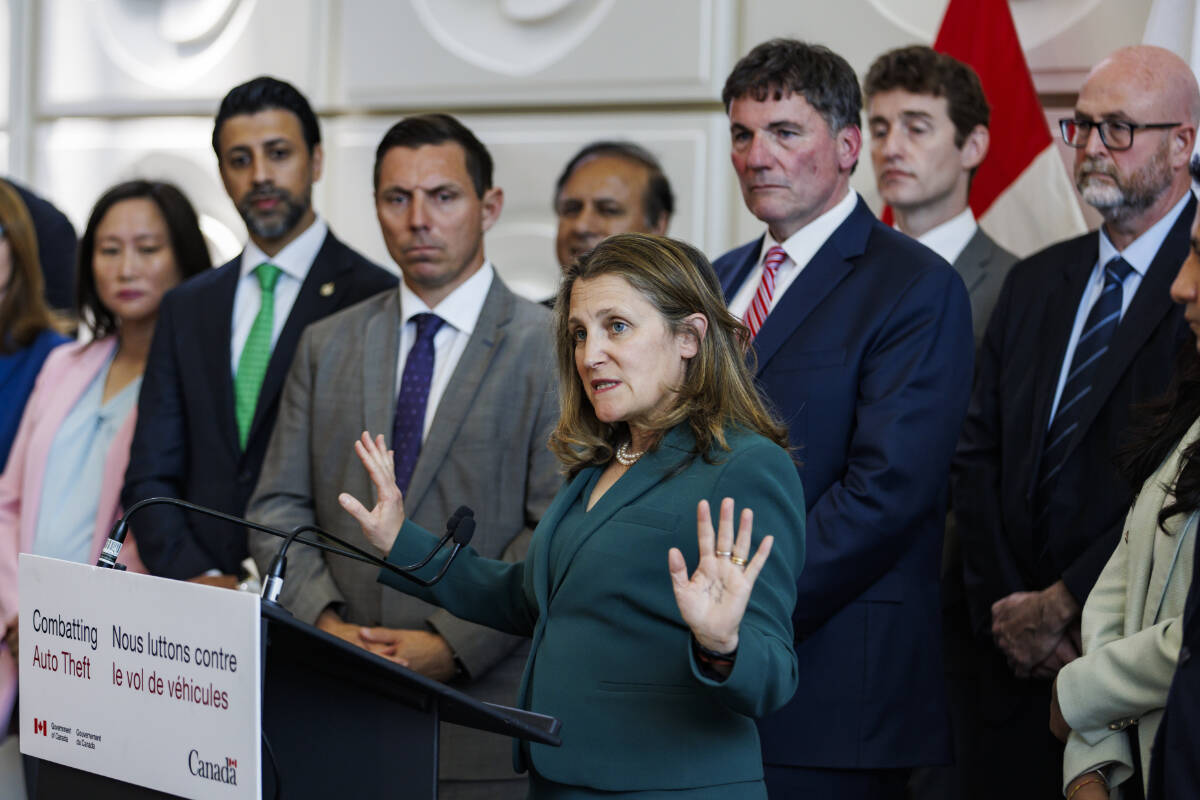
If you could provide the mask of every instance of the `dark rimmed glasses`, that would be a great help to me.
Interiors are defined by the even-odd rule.
[[[1135,123],[1118,120],[1103,120],[1099,122],[1071,118],[1059,119],[1061,132],[1064,142],[1071,147],[1079,149],[1086,147],[1093,128],[1098,129],[1102,143],[1110,150],[1119,151],[1126,150],[1132,147],[1135,130],[1144,129],[1168,129],[1183,124],[1178,122],[1164,123]]]

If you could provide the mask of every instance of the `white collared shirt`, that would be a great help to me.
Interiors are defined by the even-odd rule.
[[[1060,371],[1050,415],[1047,424],[1047,430],[1054,419],[1076,347],[1091,309],[1101,294],[1105,281],[1105,267],[1114,257],[1121,256],[1133,268],[1122,284],[1122,320],[1142,280],[1152,263],[1170,230],[1193,195],[1189,190],[1164,216],[1130,244],[1124,251],[1118,251],[1101,226],[1099,232],[1099,256],[1086,286],[1075,316],[1072,332]]]
[[[952,265],[962,253],[978,229],[978,224],[969,206],[959,214],[927,231],[915,240],[932,250]]]
[[[232,319],[231,356],[231,370],[235,378],[241,354],[261,305],[262,293],[260,284],[254,271],[262,262],[268,262],[280,268],[280,274],[274,290],[274,312],[271,345],[272,351],[287,320],[304,281],[328,233],[328,225],[318,216],[309,227],[273,257],[269,257],[252,241],[247,242],[241,257],[239,281],[235,290]]]
[[[788,257],[780,266],[776,274],[775,288],[768,314],[777,304],[791,284],[829,237],[852,213],[859,201],[856,191],[848,190],[845,197],[829,210],[803,227],[781,244]],[[778,244],[768,230],[764,236],[756,267],[751,270],[729,304],[729,311],[739,319],[743,318],[759,287],[763,270],[763,262],[768,251]]]
[[[416,324],[412,318],[419,314],[433,312],[445,321],[434,337],[434,365],[424,420],[423,438],[427,436],[442,396],[472,335],[491,286],[495,273],[490,261],[486,260],[478,271],[431,309],[402,281],[399,288],[401,313],[400,338],[394,393],[398,395],[408,354],[416,340]]]

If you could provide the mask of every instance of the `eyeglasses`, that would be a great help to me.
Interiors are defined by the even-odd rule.
[[[1071,147],[1079,149],[1086,147],[1093,127],[1098,129],[1102,143],[1110,150],[1119,151],[1131,148],[1135,131],[1141,129],[1167,129],[1175,127],[1183,123],[1154,123],[1144,124],[1113,120],[1094,121],[1068,118],[1059,121],[1061,131],[1064,142]]]

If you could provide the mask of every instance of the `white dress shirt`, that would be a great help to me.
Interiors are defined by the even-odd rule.
[[[1079,306],[1076,313],[1072,332],[1062,364],[1047,427],[1053,422],[1077,344],[1090,311],[1102,292],[1105,281],[1105,267],[1114,257],[1121,256],[1133,268],[1122,284],[1122,320],[1142,280],[1161,247],[1164,240],[1192,195],[1189,191],[1168,213],[1136,239],[1123,251],[1118,251],[1101,226],[1099,232],[1099,256],[1086,286]]]
[[[434,364],[424,421],[423,438],[427,436],[442,396],[474,330],[495,274],[490,261],[486,260],[480,269],[431,309],[402,281],[399,288],[402,319],[400,325],[400,344],[397,362],[395,394],[398,395],[408,354],[416,340],[416,323],[412,319],[419,314],[432,312],[445,321],[434,336]]]
[[[271,345],[272,351],[285,324],[306,277],[328,233],[328,226],[319,216],[314,223],[273,257],[268,256],[250,240],[241,255],[239,282],[235,291],[232,320],[231,355],[231,374],[236,377],[238,363],[251,329],[260,309],[262,298],[261,286],[254,271],[262,262],[269,262],[281,270],[274,292],[274,312]]]
[[[932,250],[952,265],[955,262],[975,234],[979,227],[969,205],[959,214],[947,221],[938,225],[916,238],[918,242]]]
[[[858,197],[856,192],[848,190],[845,197],[829,210],[800,229],[780,245],[788,255],[776,273],[775,288],[768,312],[768,316],[792,283],[833,232],[848,218],[857,205]],[[761,280],[765,256],[770,249],[778,244],[768,230],[764,236],[756,267],[751,270],[729,304],[729,311],[741,320],[755,297]]]

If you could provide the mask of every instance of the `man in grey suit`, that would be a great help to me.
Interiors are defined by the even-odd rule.
[[[310,327],[302,339],[284,388],[279,418],[247,517],[285,529],[310,522],[368,548],[357,523],[338,506],[339,492],[370,498],[372,489],[352,446],[363,431],[385,435],[395,453],[397,480],[412,518],[430,530],[441,530],[459,504],[474,508],[478,525],[472,544],[484,557],[522,559],[531,533],[562,481],[545,443],[557,417],[549,313],[509,291],[484,255],[483,236],[500,215],[504,193],[492,184],[491,156],[471,132],[447,114],[402,119],[385,135],[376,153],[375,205],[388,251],[404,275],[399,290],[382,293]],[[528,648],[522,640],[465,622],[423,602],[386,589],[376,582],[376,568],[293,546],[280,601],[300,619],[433,678],[454,682],[480,700],[513,704]],[[528,787],[513,771],[509,739],[446,724],[440,742],[441,798],[521,798]],[[253,536],[251,550],[265,569],[278,543]]]
[[[1005,278],[1017,258],[994,242],[978,225],[968,203],[971,179],[988,152],[990,110],[978,76],[970,66],[925,46],[909,46],[886,52],[872,64],[864,82],[870,137],[870,151],[879,193],[895,214],[895,227],[941,255],[960,274],[969,292],[975,343],[978,350]],[[955,766],[915,769],[909,787],[910,796],[944,800],[968,795],[963,771],[959,766],[976,743],[978,678],[964,585],[961,547],[952,513],[947,519],[943,551],[942,580],[943,646],[956,754]]]
[[[978,77],[970,66],[925,46],[909,46],[884,53],[871,65],[864,83],[872,163],[880,196],[893,209],[896,227],[944,257],[962,277],[970,295],[976,346],[980,343],[1004,279],[1016,258],[993,241],[978,225],[967,202],[974,171],[988,154],[990,109]]]

